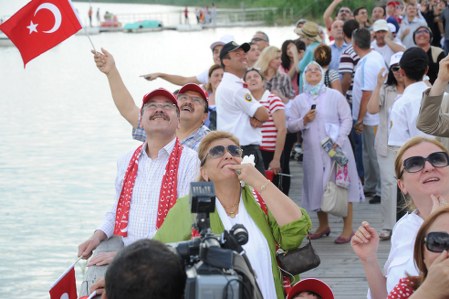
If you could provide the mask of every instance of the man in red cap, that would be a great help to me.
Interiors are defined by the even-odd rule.
[[[207,127],[203,125],[208,116],[208,101],[206,93],[199,85],[192,83],[188,83],[181,88],[177,95],[177,101],[180,111],[180,121],[179,126],[176,131],[176,135],[180,140],[181,144],[192,149],[197,150],[202,138],[210,131]],[[116,67],[113,56],[106,50],[102,49],[103,53],[95,52],[94,57],[98,69],[107,76],[114,102],[120,113],[133,127],[133,138],[140,141],[144,142],[146,138],[146,132],[141,124],[140,113],[140,109],[135,103],[130,93],[124,84]]]
[[[134,150],[126,154],[117,161],[116,200],[110,211],[106,213],[102,225],[97,228],[89,239],[79,245],[78,256],[88,259],[102,241],[107,240],[113,236],[120,236],[125,246],[137,240],[145,238],[152,238],[156,231],[162,224],[168,212],[179,197],[188,194],[190,183],[198,177],[200,161],[195,151],[182,145],[176,134],[179,124],[180,110],[177,100],[172,93],[162,88],[150,92],[144,96],[141,108],[137,111],[140,115],[140,123],[146,134],[145,142]],[[113,96],[130,96],[128,91],[125,87],[118,71],[115,67],[106,72]],[[108,265],[115,255],[117,251],[99,252],[88,262],[88,266]],[[105,70],[104,60],[98,59],[97,64],[99,68]],[[98,278],[102,276],[101,272],[94,275]],[[139,115],[135,115],[136,122]]]

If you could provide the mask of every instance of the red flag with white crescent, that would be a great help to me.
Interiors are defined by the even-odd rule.
[[[75,276],[74,263],[54,284],[50,290],[50,299],[77,299],[77,295],[76,282]]]
[[[22,8],[6,21],[0,25],[0,30],[4,32],[15,45],[21,54],[25,66],[31,60],[57,45],[80,30],[82,27],[69,0],[33,0]]]

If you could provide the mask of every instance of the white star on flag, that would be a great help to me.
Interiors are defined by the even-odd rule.
[[[30,21],[30,25],[26,27],[29,29],[29,34],[33,33],[34,32],[38,32],[36,28],[37,28],[38,24],[34,24],[33,21]]]

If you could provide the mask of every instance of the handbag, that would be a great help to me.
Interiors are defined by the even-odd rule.
[[[297,275],[315,268],[320,265],[320,259],[312,246],[311,241],[307,236],[308,242],[305,246],[293,250],[287,251],[281,250],[283,249],[278,249],[276,254],[279,268],[283,271],[291,275]]]
[[[348,201],[348,189],[338,186],[331,180],[331,176],[333,172],[335,166],[335,162],[333,162],[331,172],[330,170],[329,178],[324,191],[321,206],[321,211],[340,217],[347,217]]]

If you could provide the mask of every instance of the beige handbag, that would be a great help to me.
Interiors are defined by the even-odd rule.
[[[348,189],[338,186],[331,179],[335,166],[335,162],[333,162],[332,166],[326,186],[323,195],[321,206],[321,211],[340,217],[346,217],[348,208]]]

